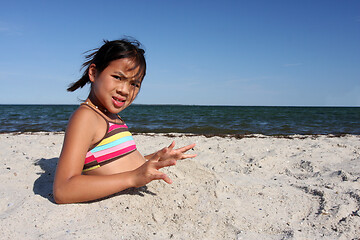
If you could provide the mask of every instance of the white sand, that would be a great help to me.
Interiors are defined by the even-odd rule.
[[[332,138],[325,136],[304,138],[295,136],[291,139],[260,136],[242,139],[198,136],[187,137],[178,135],[173,138],[162,136],[136,135],[135,139],[141,152],[147,154],[166,146],[174,139],[178,146],[197,142],[196,152],[199,156],[192,160],[179,161],[177,166],[165,169],[174,182],[171,186],[161,182],[153,182],[142,188],[127,190],[113,197],[91,203],[81,204],[59,205],[54,204],[51,196],[53,178],[57,160],[61,149],[63,134],[38,134],[33,135],[25,134],[0,134],[0,239],[7,239],[320,239],[359,239],[360,233],[360,136],[350,136]]]

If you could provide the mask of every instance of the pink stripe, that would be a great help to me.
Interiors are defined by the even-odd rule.
[[[86,164],[95,160],[95,159],[92,153],[90,152],[88,152],[88,153],[85,160],[84,164]]]
[[[111,122],[109,128],[108,132],[110,132],[114,130],[114,129],[121,128],[128,128],[127,125],[123,125],[111,124]]]
[[[120,156],[129,152],[136,149],[136,145],[132,145],[128,147],[118,151],[102,156],[98,158],[97,157],[97,162],[99,163],[101,162],[115,157]]]
[[[91,150],[87,152],[86,157],[87,158],[93,155],[93,153],[91,151]]]
[[[122,149],[124,149],[132,145],[135,145],[135,141],[133,140],[129,141],[128,141],[110,148],[106,149],[93,153],[94,157],[97,158],[102,156],[105,155],[118,151]]]

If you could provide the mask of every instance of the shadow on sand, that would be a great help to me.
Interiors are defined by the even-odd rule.
[[[49,159],[41,158],[34,163],[35,166],[39,166],[43,170],[37,173],[40,177],[34,182],[33,191],[36,195],[39,195],[47,199],[51,202],[55,204],[53,196],[53,185],[58,158],[53,158]],[[139,188],[130,188],[109,196],[97,200],[86,202],[89,203],[97,202],[99,201],[117,196],[126,194],[129,195],[134,195],[145,196],[145,194],[156,195],[156,193],[149,191],[147,185]]]

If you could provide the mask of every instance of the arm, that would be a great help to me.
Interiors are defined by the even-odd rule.
[[[54,185],[54,195],[56,203],[66,203],[85,202],[101,198],[118,192],[131,187],[140,187],[154,180],[159,180],[161,179],[170,184],[172,183],[169,177],[165,174],[157,170],[168,166],[176,165],[176,161],[172,160],[164,161],[158,161],[159,157],[154,157],[136,170],[110,175],[77,175],[63,181]]]
[[[108,175],[82,175],[82,170],[84,163],[85,156],[89,148],[95,140],[94,139],[99,128],[99,119],[92,112],[78,109],[70,119],[65,135],[63,147],[58,164],[55,177],[53,190],[54,194],[54,198],[57,203],[67,203],[84,202],[93,200],[108,196],[131,187],[140,187],[154,180],[163,180],[168,183],[172,182],[167,175],[158,170],[164,167],[175,165],[177,160],[196,156],[183,154],[183,153],[193,147],[193,144],[173,151],[174,141],[170,146],[159,151],[148,158],[148,161],[138,168],[132,171]]]
[[[159,163],[159,158],[155,155],[147,162],[137,169],[131,171],[109,175],[82,175],[82,170],[86,153],[93,142],[96,141],[95,137],[101,126],[98,117],[90,111],[79,108],[73,115],[70,120],[66,132],[63,147],[59,160],[56,172],[53,189],[54,194],[54,198],[57,203],[66,203],[83,202],[98,199],[118,192],[131,187],[140,187],[155,179],[162,179],[166,182],[171,184],[171,180],[164,174],[157,170],[163,167],[174,165],[175,161],[170,160],[163,163]]]
[[[82,170],[86,153],[89,147],[92,143],[97,133],[97,129],[93,126],[99,126],[100,122],[96,116],[86,109],[80,108],[75,111],[70,120],[66,132],[62,150],[56,171],[53,189],[55,201],[58,203],[62,203],[79,202],[93,200],[117,192],[115,190],[127,187],[130,183],[123,174],[120,176],[90,176],[82,175]],[[101,129],[101,125],[97,128]]]

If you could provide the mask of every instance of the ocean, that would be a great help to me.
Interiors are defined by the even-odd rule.
[[[120,113],[132,132],[137,133],[187,133],[205,135],[224,135],[228,134],[235,135],[251,134],[276,135],[289,135],[298,134],[302,135],[325,134],[332,134],[336,135],[347,134],[360,135],[360,107],[277,107],[245,106],[198,106],[176,105],[138,105],[134,104]],[[69,117],[79,105],[0,105],[0,133],[19,132],[57,132],[65,130]]]

